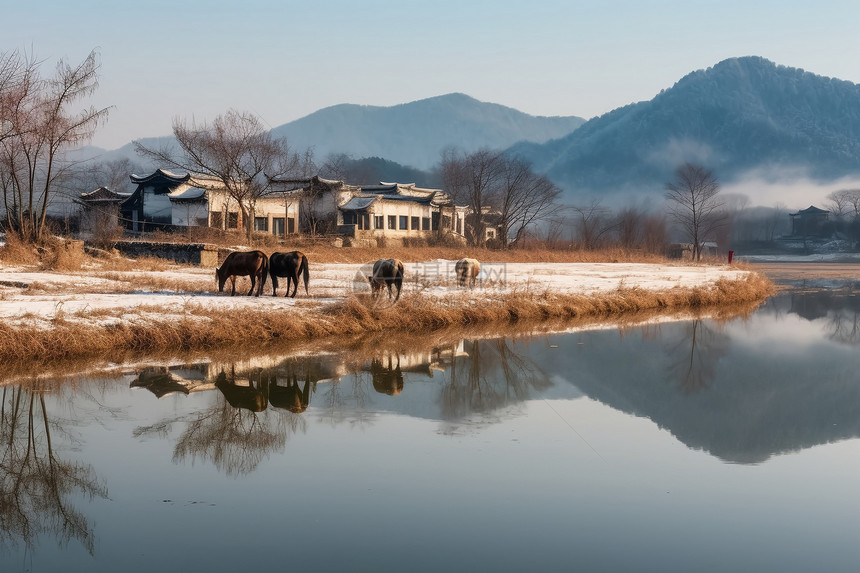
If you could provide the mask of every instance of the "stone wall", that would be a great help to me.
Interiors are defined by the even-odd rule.
[[[114,248],[125,256],[135,258],[145,256],[149,256],[167,259],[178,263],[199,265],[205,267],[217,267],[219,260],[219,250],[217,246],[201,243],[170,243],[135,241],[120,241],[114,244]]]

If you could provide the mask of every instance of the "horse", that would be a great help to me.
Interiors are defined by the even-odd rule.
[[[374,299],[378,298],[380,291],[387,286],[389,301],[392,296],[392,284],[396,287],[396,295],[394,302],[398,301],[400,296],[404,274],[404,266],[402,262],[396,259],[379,259],[374,263],[372,275],[367,277],[371,287],[371,294]]]
[[[229,278],[232,284],[231,297],[235,294],[236,276],[250,276],[251,282],[251,288],[247,294],[251,296],[257,284],[257,293],[253,296],[261,296],[268,272],[268,258],[266,254],[258,250],[242,252],[231,252],[220,267],[216,268],[216,274],[219,292],[223,292],[225,282]]]
[[[301,251],[293,251],[288,253],[278,252],[273,253],[269,258],[269,272],[271,276],[273,291],[273,296],[277,296],[276,293],[278,286],[278,277],[287,277],[287,284],[285,297],[290,296],[295,297],[299,284],[299,276],[303,275],[305,290],[307,296],[308,292],[309,271],[307,258]],[[294,281],[293,293],[289,296],[290,286]]]
[[[455,267],[458,285],[462,287],[466,286],[468,282],[469,288],[474,288],[476,280],[480,271],[480,264],[478,260],[471,258],[462,258],[456,262]]]

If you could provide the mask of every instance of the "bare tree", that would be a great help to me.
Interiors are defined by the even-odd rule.
[[[556,211],[558,206],[556,200],[562,191],[545,176],[538,175],[533,172],[530,164],[519,158],[503,158],[501,184],[497,201],[500,214],[499,231],[502,239],[500,243],[503,248],[507,248],[509,236],[514,235],[512,243],[516,245],[523,239],[528,228],[535,223],[543,220]]]
[[[701,260],[702,242],[712,233],[724,224],[724,216],[721,211],[723,203],[717,196],[720,190],[718,182],[710,170],[696,164],[686,163],[676,170],[674,180],[666,184],[666,197],[670,204],[670,213],[691,240],[694,260]]]
[[[467,221],[466,237],[470,244],[481,246],[486,245],[486,216],[493,205],[494,199],[498,194],[504,171],[504,158],[501,152],[484,149],[468,154],[462,153],[455,150],[446,150],[443,154],[441,168],[442,177],[446,191],[455,202],[464,201],[470,209]]]
[[[98,109],[91,107],[76,111],[69,109],[77,102],[93,94],[97,88],[99,65],[97,55],[93,50],[80,64],[74,66],[60,60],[52,77],[43,78],[39,73],[41,63],[18,52],[0,54],[0,144],[0,189],[3,193],[7,225],[20,233],[24,240],[39,241],[45,236],[47,212],[60,184],[76,165],[65,160],[63,152],[90,140],[98,126],[107,119],[109,108]]]
[[[842,189],[830,193],[827,197],[829,202],[828,206],[836,217],[841,217],[850,213],[856,215],[860,214],[860,189]]]
[[[146,147],[138,141],[134,142],[136,151],[141,155],[191,173],[213,178],[219,181],[229,197],[237,202],[249,243],[253,229],[253,217],[257,200],[268,192],[273,179],[282,178],[294,175],[302,167],[302,159],[290,150],[285,139],[273,137],[256,116],[248,112],[240,112],[231,109],[219,116],[210,124],[204,122],[199,125],[192,121],[190,125],[178,118],[173,120],[173,133],[179,145],[179,150],[168,147],[152,149]]]
[[[617,222],[611,219],[608,208],[603,208],[599,199],[594,199],[588,206],[573,206],[572,209],[576,217],[575,225],[577,241],[581,250],[596,250],[602,245],[611,231],[616,228]]]
[[[487,220],[492,219],[499,232],[500,246],[506,247],[512,234],[514,244],[523,239],[529,227],[547,218],[557,207],[556,200],[561,193],[560,189],[545,177],[534,173],[529,163],[520,158],[506,156],[501,152],[484,149],[468,154],[447,148],[442,154],[440,165],[441,176],[446,192],[455,203],[466,203],[470,209],[466,234],[471,244],[482,246],[486,243]]]

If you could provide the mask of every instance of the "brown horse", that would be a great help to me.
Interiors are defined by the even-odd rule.
[[[476,280],[480,272],[480,263],[476,259],[470,258],[462,258],[456,262],[455,267],[458,286],[465,286],[468,284],[469,288],[474,288]]]
[[[271,278],[273,290],[273,296],[276,296],[276,292],[278,287],[278,277],[287,277],[287,284],[285,297],[290,296],[295,298],[299,284],[299,275],[303,276],[305,290],[307,296],[308,292],[309,270],[307,257],[299,251],[285,252],[274,252],[269,258],[269,271]],[[290,283],[294,283],[292,296],[290,293]]]
[[[404,266],[402,262],[396,259],[381,259],[374,262],[372,275],[367,277],[371,287],[371,294],[374,299],[378,298],[380,291],[387,286],[389,301],[392,296],[392,284],[396,289],[396,296],[394,299],[395,303],[399,298],[401,291],[404,274]]]
[[[251,282],[251,288],[248,293],[249,297],[254,291],[256,284],[257,288],[256,297],[261,295],[268,271],[268,258],[266,254],[259,250],[243,252],[233,252],[228,255],[221,266],[215,269],[219,292],[223,292],[225,283],[229,277],[232,283],[231,296],[235,294],[236,276],[250,276]]]

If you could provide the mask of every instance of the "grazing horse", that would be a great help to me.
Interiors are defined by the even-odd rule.
[[[478,260],[471,258],[462,258],[456,262],[455,268],[458,286],[465,286],[468,284],[469,288],[474,288],[476,280],[480,271],[480,264]]]
[[[392,296],[392,285],[396,286],[396,296],[394,299],[395,303],[399,298],[401,291],[404,274],[404,266],[402,262],[396,259],[381,259],[374,262],[372,275],[367,277],[371,287],[371,294],[374,299],[378,298],[380,291],[387,286],[389,301]]]
[[[250,276],[251,282],[251,288],[248,293],[249,297],[253,292],[256,284],[257,288],[256,297],[261,295],[268,272],[268,258],[266,254],[259,250],[243,252],[233,252],[228,255],[221,266],[215,269],[219,292],[223,292],[225,283],[229,277],[232,283],[231,296],[235,294],[236,276]]]
[[[273,290],[273,296],[277,296],[276,293],[278,286],[278,277],[287,277],[287,284],[285,297],[290,296],[295,298],[299,284],[299,276],[303,275],[305,290],[307,296],[308,292],[309,271],[307,258],[301,251],[293,251],[288,253],[278,252],[273,253],[269,258],[269,271],[271,278]],[[294,283],[293,291],[292,295],[289,294],[291,283]]]

